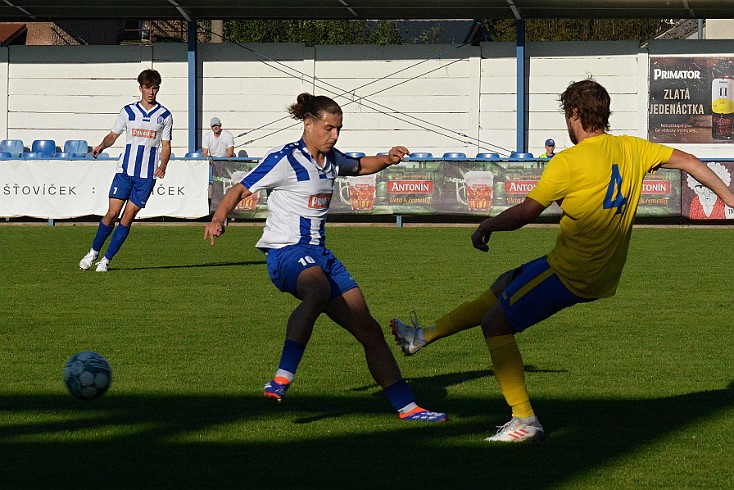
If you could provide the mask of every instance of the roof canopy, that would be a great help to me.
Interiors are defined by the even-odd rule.
[[[535,18],[673,18],[677,19],[734,18],[734,2],[721,0],[235,0],[3,0],[0,4],[0,20],[17,22],[108,19],[191,20],[220,19],[461,19],[496,18],[520,19]]]

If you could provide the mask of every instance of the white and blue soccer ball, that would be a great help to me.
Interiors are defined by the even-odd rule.
[[[88,352],[84,351],[76,354],[69,359],[66,364],[63,371],[63,379],[70,393],[78,398],[86,400],[92,400],[100,397],[106,393],[109,388],[112,378],[111,367],[105,358],[96,352]]]

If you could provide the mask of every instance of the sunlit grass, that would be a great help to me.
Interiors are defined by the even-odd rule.
[[[107,488],[193,487],[300,488],[408,488],[512,487],[545,488],[733,487],[728,447],[734,438],[734,355],[731,340],[734,229],[640,228],[634,232],[628,263],[617,296],[565,310],[518,336],[531,397],[549,437],[533,446],[491,446],[482,441],[510,416],[490,371],[492,367],[480,330],[460,332],[407,359],[392,348],[421,405],[450,413],[450,422],[430,427],[400,421],[368,373],[361,348],[350,335],[325,318],[320,319],[293,386],[281,405],[263,398],[260,390],[276,368],[285,333],[285,321],[298,302],[270,284],[263,255],[253,247],[261,231],[258,226],[231,226],[213,249],[202,238],[203,226],[136,226],[107,274],[78,271],[77,263],[88,249],[95,230],[92,226],[0,226],[0,455],[4,462],[0,483],[3,488],[71,488],[82,482]],[[468,227],[333,226],[328,232],[328,243],[361,285],[373,314],[386,329],[391,316],[408,317],[413,309],[427,322],[486,289],[498,274],[549,251],[558,230],[549,226],[493,235],[488,255],[471,249]],[[101,352],[114,368],[111,390],[100,400],[85,403],[68,395],[61,379],[63,364],[81,349]],[[89,462],[95,466],[80,477],[79,467]],[[422,471],[406,469],[417,456]]]

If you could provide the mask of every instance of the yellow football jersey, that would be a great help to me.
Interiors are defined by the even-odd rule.
[[[653,173],[671,157],[673,148],[635,137],[604,134],[596,137],[587,138],[578,144],[559,153],[548,163],[537,185],[527,196],[546,206],[557,201],[564,212],[560,222],[560,232],[554,248],[548,255],[548,261],[566,287],[575,294],[584,298],[600,298],[614,295],[626,260],[631,231],[639,200],[643,181],[647,173]]]

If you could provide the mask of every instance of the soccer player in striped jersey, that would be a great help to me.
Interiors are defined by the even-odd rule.
[[[280,401],[291,386],[298,366],[312,333],[316,319],[324,313],[354,336],[362,344],[370,372],[402,419],[423,422],[438,422],[447,420],[447,414],[421,409],[401,372],[377,321],[372,317],[360,288],[345,267],[325,245],[325,224],[336,177],[342,175],[373,174],[399,162],[409,153],[407,147],[395,146],[385,155],[350,158],[335,148],[342,125],[342,109],[331,98],[302,93],[288,110],[295,119],[303,121],[303,134],[301,139],[270,151],[254,169],[224,195],[204,233],[211,243],[225,231],[224,222],[239,201],[263,189],[268,191],[268,215],[262,237],[255,246],[267,254],[267,265],[271,280],[280,291],[289,293],[302,301],[288,318],[285,341],[279,365],[272,380],[264,386],[264,395]]]
[[[560,98],[570,138],[574,145],[553,157],[547,165],[538,183],[524,201],[481,223],[471,237],[473,246],[486,253],[492,232],[516,230],[533,221],[555,201],[563,210],[559,235],[554,248],[550,253],[500,275],[491,287],[474,300],[464,303],[437,320],[435,324],[422,328],[416,320],[412,327],[395,318],[390,323],[396,341],[406,355],[412,355],[431,342],[469,328],[481,325],[490,354],[495,377],[502,393],[512,412],[512,419],[498,429],[497,434],[486,439],[491,442],[518,442],[542,439],[545,433],[531,405],[524,379],[524,365],[514,335],[572,305],[614,295],[626,260],[632,228],[645,175],[663,168],[683,170],[714,192],[729,206],[734,207],[734,194],[714,172],[693,155],[639,138],[609,135],[610,98],[605,88],[590,78],[570,85]]]
[[[123,106],[111,131],[92,152],[95,158],[105,149],[113,145],[122,133],[126,133],[127,140],[125,148],[118,161],[117,170],[112,182],[109,193],[109,208],[99,223],[91,250],[80,260],[79,267],[83,270],[90,270],[108,237],[112,235],[110,243],[104,256],[97,264],[96,272],[107,272],[109,263],[118,251],[126,239],[133,221],[140,209],[144,208],[155,184],[155,178],[164,178],[171,153],[171,140],[173,121],[170,111],[156,101],[161,83],[161,75],[155,70],[148,69],[141,72],[138,77],[141,101]],[[120,222],[115,230],[114,225],[122,211]]]

